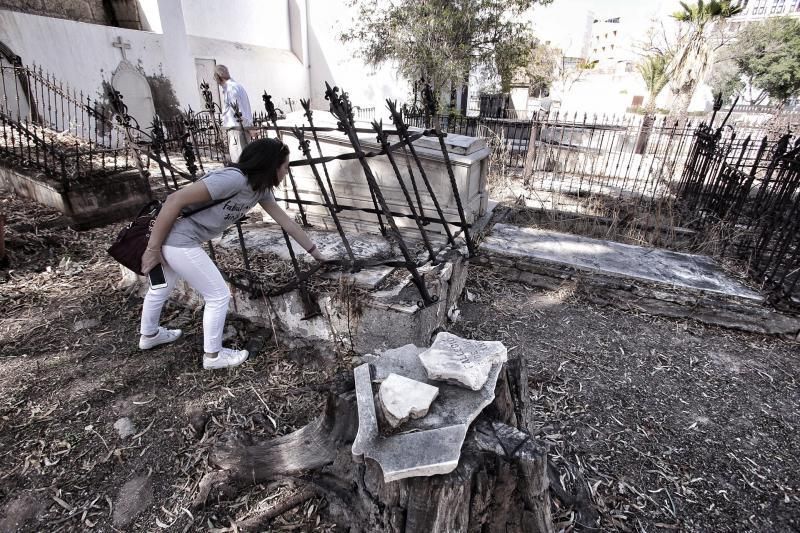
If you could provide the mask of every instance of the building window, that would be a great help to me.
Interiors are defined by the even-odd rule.
[[[770,10],[770,14],[778,14],[783,12],[785,5],[784,7],[785,0],[773,0],[773,4]]]

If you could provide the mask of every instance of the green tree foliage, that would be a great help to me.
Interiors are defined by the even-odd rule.
[[[559,65],[562,60],[561,53],[557,50],[545,44],[538,43],[534,43],[530,49],[528,61],[525,67],[526,75],[531,88],[540,90],[549,88],[556,79]]]
[[[535,3],[546,4],[553,0],[381,0],[351,0],[351,5],[357,8],[358,14],[352,26],[341,35],[342,41],[354,43],[367,63],[375,66],[391,60],[396,62],[401,74],[410,80],[425,78],[436,88],[444,88],[464,82],[472,68],[480,67],[490,74],[499,74],[503,84],[507,88],[515,71],[526,64],[533,39],[527,25],[521,21],[521,15]]]
[[[787,17],[774,17],[764,21],[749,24],[738,34],[736,46],[738,51],[735,60],[741,72],[753,86],[764,91],[771,98],[782,104],[791,97],[800,95],[800,21]]]
[[[706,2],[698,0],[696,4],[679,3],[683,9],[671,15],[687,29],[682,36],[668,69],[671,75],[670,84],[674,99],[673,111],[680,115],[685,115],[687,111],[698,82],[705,77],[713,60],[713,49],[711,45],[710,32],[730,17],[739,13],[743,10],[735,0],[713,0]]]
[[[650,114],[655,108],[656,99],[669,80],[668,66],[671,59],[669,55],[662,53],[655,53],[648,56],[641,62],[637,65],[637,69],[644,81],[649,95],[646,109]]]
[[[727,59],[716,63],[712,68],[709,76],[708,83],[712,89],[713,93],[721,95],[723,103],[730,103],[735,95],[739,94],[743,90],[744,86],[741,73],[734,61]]]

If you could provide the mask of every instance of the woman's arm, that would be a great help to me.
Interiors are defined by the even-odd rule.
[[[261,207],[302,247],[318,261],[324,261],[325,259],[316,246],[306,233],[277,203],[274,199],[268,199],[260,202]]]
[[[162,244],[169,234],[174,223],[180,215],[182,209],[189,205],[211,201],[211,197],[205,183],[198,181],[169,195],[163,205],[154,223],[146,250],[142,257],[142,272],[146,273],[158,264],[162,262],[161,253]]]

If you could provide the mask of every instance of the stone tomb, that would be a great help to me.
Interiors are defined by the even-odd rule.
[[[406,269],[374,265],[353,274],[339,271],[321,272],[316,275],[334,278],[340,277],[364,290],[365,298],[356,301],[341,291],[317,294],[322,314],[307,320],[298,289],[269,299],[251,298],[250,293],[231,285],[232,301],[229,308],[229,314],[245,318],[262,327],[274,328],[281,339],[292,347],[309,347],[320,353],[334,353],[341,347],[361,353],[372,353],[405,343],[426,344],[435,330],[444,326],[449,314],[456,306],[466,280],[467,266],[459,251],[445,251],[439,257],[441,263],[437,265],[428,264],[419,268],[430,294],[439,297],[438,301],[427,307],[419,307],[420,295]],[[249,222],[243,226],[244,243],[251,252],[275,253],[288,262],[289,256],[279,225]],[[351,244],[358,258],[366,260],[391,257],[399,255],[390,243],[380,235],[358,234],[351,237]],[[344,257],[341,241],[335,232],[314,229],[307,231],[325,257]],[[181,279],[169,297],[173,302],[192,308],[202,308],[203,302],[198,294]],[[220,239],[214,241],[215,250],[233,254],[240,254],[237,231],[233,227]],[[139,284],[139,293],[143,296],[147,289],[147,280],[121,267],[126,285]],[[294,251],[306,271],[315,261],[292,240]]]
[[[358,432],[352,446],[353,460],[362,461],[365,456],[375,460],[381,467],[386,482],[417,476],[427,476],[450,473],[457,467],[463,443],[470,425],[487,405],[493,401],[496,384],[505,360],[493,344],[487,344],[490,349],[484,354],[491,363],[482,386],[474,391],[463,387],[430,379],[421,358],[428,350],[411,344],[387,351],[379,356],[364,356],[366,362],[354,370],[359,420]],[[415,419],[411,418],[396,429],[381,426],[377,411],[373,383],[385,383],[393,374],[438,388],[438,396],[431,402],[427,415]],[[447,355],[457,358],[459,354],[474,353],[476,341],[464,340],[448,333],[445,339],[457,353]],[[480,357],[475,353],[471,361],[477,363]],[[441,351],[442,342],[435,350]],[[465,342],[463,349],[458,346]]]
[[[449,134],[445,140],[467,223],[472,224],[486,212],[488,200],[486,184],[489,151],[485,139]],[[446,166],[437,137],[423,137],[413,143],[447,221],[459,222],[459,215]],[[357,159],[344,161],[336,160],[326,164],[338,204],[370,209],[374,207],[363,169]],[[392,212],[410,213],[407,202],[387,156],[368,158],[369,165]],[[410,195],[415,198],[412,183],[408,176],[407,163],[411,166],[422,201],[424,216],[439,217],[410,151],[407,158],[399,148],[393,154]],[[337,213],[346,231],[377,232],[378,226],[376,214],[347,210]],[[321,201],[320,190],[309,166],[300,166],[291,168],[302,200]],[[323,156],[335,156],[353,152],[353,148],[345,134],[335,131],[318,133]],[[336,230],[328,209],[318,206],[310,206],[306,208],[309,222],[318,227]],[[381,148],[376,139],[376,134],[360,133],[359,137],[363,150],[369,152],[378,152]],[[336,121],[329,112],[314,111],[314,124],[318,127],[336,127]],[[413,218],[395,217],[396,224],[410,236],[419,234]],[[308,125],[301,112],[294,112],[278,123],[282,126]],[[295,142],[288,137],[284,139],[290,147],[292,160],[305,159]],[[431,224],[425,227],[432,235],[445,234],[439,224]],[[306,132],[314,157],[319,156],[311,132]],[[327,183],[322,165],[316,166],[323,183]],[[393,124],[384,123],[384,130],[393,130]],[[293,193],[287,183],[286,194],[292,199]],[[395,142],[398,138],[392,135],[389,142]],[[364,122],[360,127],[369,128],[369,123]],[[458,228],[450,226],[454,234]],[[411,128],[411,134],[420,129]]]

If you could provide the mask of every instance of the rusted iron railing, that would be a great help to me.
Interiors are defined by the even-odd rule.
[[[765,136],[759,140],[748,136],[737,143],[735,131],[702,124],[696,131],[687,163],[675,192],[684,212],[688,214],[685,225],[704,234],[712,233],[722,236],[726,242],[720,254],[745,261],[754,282],[767,291],[773,303],[799,309],[800,305],[800,138],[788,133],[772,144]]]
[[[466,246],[470,253],[474,253],[474,246],[445,144],[446,133],[435,129],[411,132],[392,101],[386,102],[393,119],[395,130],[385,130],[381,122],[373,121],[371,130],[358,123],[348,94],[328,84],[326,94],[331,112],[338,122],[336,127],[314,125],[314,116],[308,101],[300,101],[307,121],[302,126],[281,124],[269,93],[263,93],[265,113],[254,118],[254,126],[247,129],[253,138],[276,136],[288,142],[287,135],[296,140],[303,157],[290,162],[290,170],[308,166],[318,194],[301,196],[292,173],[282,198],[275,190],[278,201],[297,209],[301,224],[308,226],[305,208],[323,206],[333,222],[346,256],[333,262],[354,273],[364,267],[382,264],[406,269],[419,293],[419,306],[427,306],[438,302],[438,296],[429,290],[420,268],[427,264],[436,264],[443,248]],[[132,144],[142,158],[146,156],[157,163],[166,191],[174,190],[198,178],[198,171],[225,149],[225,140],[218,125],[219,109],[206,97],[206,110],[197,114],[190,110],[184,113],[182,123],[163,124],[157,117],[145,132],[129,115],[117,92],[110,97],[115,113],[127,136],[140,141]],[[249,292],[252,297],[273,296],[299,288],[307,319],[320,313],[307,282],[320,266],[304,268],[294,253],[288,234],[284,236],[295,278],[281,286],[266,286],[251,269],[250,254],[241,225],[237,223],[238,243],[246,273],[245,278],[228,277],[230,282]],[[374,216],[374,229],[392,241],[400,251],[401,256],[379,260],[356,257],[340,217],[340,213],[358,211]],[[448,219],[412,143],[424,136],[438,138],[449,179],[450,192],[456,200],[457,220]],[[345,204],[338,196],[327,165],[336,161],[358,160],[372,207]],[[372,169],[370,161],[378,157],[387,157],[404,194],[405,206],[388,203],[383,190]],[[344,135],[353,151],[332,156],[323,154],[318,133],[335,131]],[[447,238],[445,246],[437,251],[433,244],[429,229],[434,226],[441,227]],[[367,151],[358,135],[366,132],[377,134],[379,150]],[[418,235],[408,228],[401,231],[397,223],[398,218],[413,218]],[[170,155],[178,148],[183,157],[184,169],[175,164]],[[396,154],[401,154],[406,160],[406,173],[397,164]],[[418,253],[414,247],[420,241],[425,252]],[[423,211],[423,205],[433,205],[433,210]],[[212,259],[216,259],[215,251],[209,244]],[[417,184],[417,174],[423,183],[424,189]],[[414,197],[406,184],[412,183]]]
[[[0,157],[12,166],[39,171],[60,184],[65,191],[74,183],[90,178],[110,176],[135,166],[127,148],[123,130],[115,125],[107,102],[98,101],[60,81],[53,75],[36,66],[26,66],[17,60],[0,66]]]

